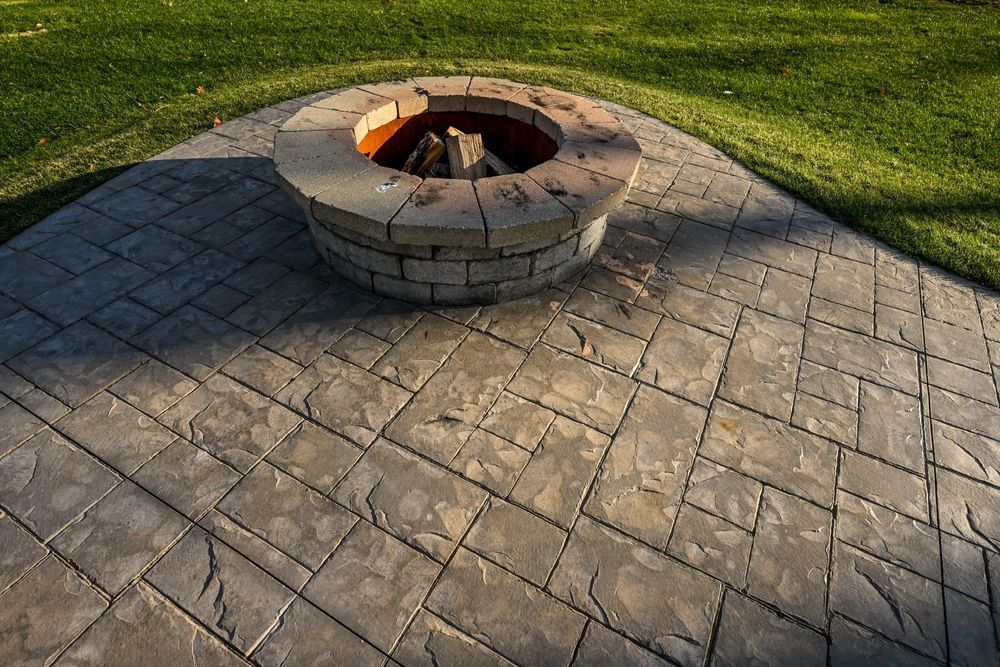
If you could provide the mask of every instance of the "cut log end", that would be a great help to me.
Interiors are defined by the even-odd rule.
[[[448,158],[452,178],[467,180],[475,180],[485,177],[487,173],[487,165],[485,159],[485,154],[481,134],[471,134],[449,135],[446,139]]]
[[[508,175],[515,173],[514,169],[496,155],[484,147],[484,158],[490,174],[499,176]],[[446,131],[446,137],[459,136],[465,134],[451,125]]]

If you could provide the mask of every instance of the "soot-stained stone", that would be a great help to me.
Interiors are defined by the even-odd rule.
[[[425,245],[486,247],[485,225],[472,182],[452,179],[428,178],[418,187],[389,224],[389,236],[395,243]]]
[[[488,247],[497,247],[536,240],[553,239],[573,228],[574,213],[524,173],[511,175],[482,179],[474,182],[475,189],[485,222]]]
[[[319,221],[382,240],[389,240],[389,223],[422,183],[420,178],[383,167],[374,166],[353,177],[338,183],[321,192],[313,200],[310,211]]]
[[[606,214],[624,201],[628,190],[628,184],[623,181],[612,178],[558,161],[550,160],[530,169],[525,173],[572,212],[575,217],[574,227],[582,227],[587,223]]]

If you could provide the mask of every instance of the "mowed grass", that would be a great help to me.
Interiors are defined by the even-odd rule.
[[[1000,9],[995,4],[928,0],[837,1],[717,0],[371,0],[257,0],[214,2],[203,0],[0,0],[0,239],[7,238],[122,170],[210,126],[215,116],[228,119],[293,96],[352,83],[432,73],[476,73],[543,83],[607,98],[657,116],[713,144],[842,221],[916,255],[994,287],[1000,286]]]

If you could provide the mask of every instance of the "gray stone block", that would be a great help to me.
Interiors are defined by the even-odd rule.
[[[425,283],[439,283],[453,285],[465,285],[468,276],[467,263],[463,261],[425,260],[410,258],[402,258],[402,265],[403,275],[408,279]]]
[[[536,293],[548,288],[552,283],[552,271],[546,271],[541,273],[518,279],[497,283],[496,287],[497,291],[497,301],[500,302],[523,297]]]
[[[499,257],[501,253],[500,249],[486,248],[460,247],[435,247],[434,254],[435,259],[444,260],[471,260],[490,259]]]
[[[565,262],[555,267],[551,270],[551,285],[557,285],[587,267],[591,258],[584,254],[576,254]]]
[[[332,258],[331,267],[340,275],[344,277],[354,284],[364,288],[369,291],[373,290],[373,273],[360,267],[355,266],[345,261],[336,261],[337,258]]]
[[[573,237],[563,241],[558,244],[542,250],[535,255],[534,260],[534,270],[536,273],[554,267],[567,261],[576,253],[578,244],[577,238]]]
[[[523,256],[504,258],[469,262],[469,284],[478,284],[511,280],[525,277],[529,274],[530,266],[530,258]]]
[[[349,261],[359,267],[376,273],[394,277],[401,277],[400,256],[349,243],[347,247],[347,257]]]
[[[604,238],[607,228],[607,216],[605,215],[596,219],[589,225],[580,230],[579,239],[579,247],[582,248],[588,247],[594,243],[600,244]]]
[[[432,285],[394,278],[379,274],[373,274],[373,289],[376,293],[394,297],[417,303],[432,303]]]

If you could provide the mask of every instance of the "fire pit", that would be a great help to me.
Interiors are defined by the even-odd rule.
[[[276,135],[274,161],[279,182],[305,211],[314,243],[330,267],[353,282],[381,294],[417,302],[450,305],[499,302],[544,290],[586,267],[604,237],[606,214],[624,201],[641,159],[641,148],[623,124],[590,99],[557,90],[496,79],[458,76],[421,78],[368,85],[343,90],[296,113]],[[433,151],[443,151],[441,137],[447,138],[449,166],[433,163]],[[469,158],[470,169],[459,163]]]

